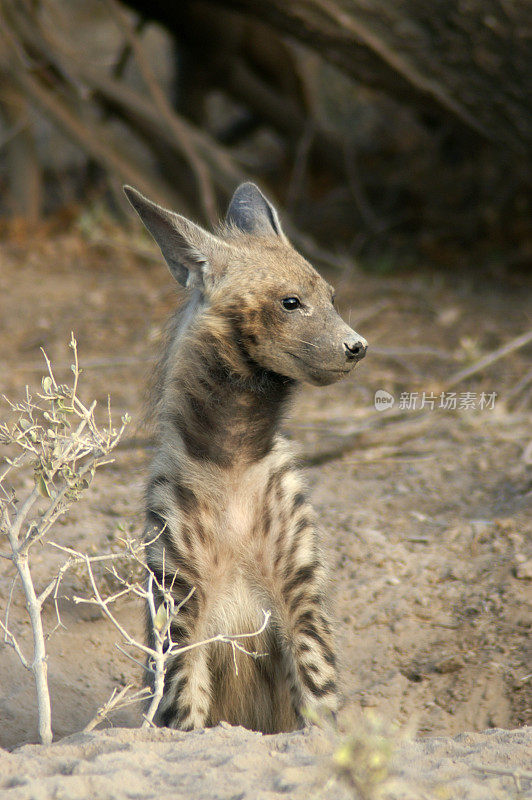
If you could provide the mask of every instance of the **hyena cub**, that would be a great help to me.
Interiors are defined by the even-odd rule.
[[[155,721],[161,725],[187,730],[216,724],[222,720],[266,733],[294,730],[303,724],[305,710],[322,705],[334,712],[336,707],[335,658],[331,626],[326,608],[326,583],[317,524],[289,443],[278,431],[289,397],[300,381],[326,386],[345,376],[366,353],[366,341],[343,322],[334,307],[334,290],[292,247],[283,232],[276,211],[253,183],[241,185],[232,198],[224,224],[214,236],[185,218],[155,205],[129,186],[126,195],[159,246],[174,278],[189,291],[188,300],[174,318],[156,384],[157,446],[147,490],[148,563],[160,582],[171,582],[177,602],[195,590],[172,625],[172,641],[188,645],[219,633],[236,634],[259,630],[265,608],[272,613],[267,628],[245,647],[263,655],[253,657],[237,652],[235,665],[231,647],[222,643],[196,648],[173,658],[166,669],[164,693]]]

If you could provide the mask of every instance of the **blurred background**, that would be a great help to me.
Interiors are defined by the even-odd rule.
[[[529,0],[453,0],[434,4],[419,0],[360,2],[356,0],[193,0],[116,3],[112,0],[0,0],[0,215],[33,222],[57,213],[76,215],[78,207],[104,209],[126,221],[120,186],[125,182],[205,223],[215,221],[236,184],[247,177],[256,180],[278,201],[293,239],[309,254],[334,264],[341,256],[359,259],[368,268],[383,271],[423,261],[450,269],[457,263],[500,270],[531,266],[532,31]]]

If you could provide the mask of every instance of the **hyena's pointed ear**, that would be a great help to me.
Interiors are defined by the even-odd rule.
[[[249,182],[239,185],[232,198],[226,216],[226,223],[235,227],[245,233],[263,236],[277,236],[285,239],[276,209],[267,199],[254,183]]]
[[[132,187],[125,185],[124,191],[128,199],[159,247],[175,279],[182,285],[189,288],[208,284],[214,277],[213,261],[218,264],[220,252],[228,245],[186,218],[164,208],[149,200]]]

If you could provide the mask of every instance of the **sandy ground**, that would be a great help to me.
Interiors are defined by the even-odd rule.
[[[296,399],[287,428],[309,462],[308,478],[330,556],[332,602],[338,625],[342,695],[341,730],[351,730],[357,709],[369,710],[422,736],[448,736],[494,728],[515,729],[532,722],[531,598],[532,594],[530,396],[518,383],[530,367],[530,349],[519,351],[454,389],[458,392],[498,392],[494,410],[400,410],[399,392],[440,392],[451,374],[530,328],[531,288],[523,276],[413,273],[379,277],[350,268],[340,275],[331,275],[344,316],[370,341],[370,353],[349,381],[324,389],[305,387]],[[0,393],[20,398],[26,383],[38,387],[43,373],[39,347],[44,345],[62,381],[68,378],[68,341],[74,329],[84,370],[80,393],[105,405],[108,391],[117,416],[127,410],[134,420],[113,465],[104,468],[85,497],[57,527],[55,540],[97,553],[115,546],[120,524],[136,534],[142,530],[141,495],[150,455],[149,436],[140,424],[143,389],[162,321],[175,302],[174,287],[164,267],[129,250],[139,243],[89,245],[75,233],[37,237],[29,247],[13,238],[0,244]],[[62,614],[65,626],[48,641],[55,739],[79,732],[116,687],[139,679],[139,670],[116,649],[117,635],[95,610],[74,606],[67,596],[84,589],[82,576],[69,575],[63,587]],[[0,645],[0,745],[8,749],[37,739],[32,684],[10,649]],[[74,738],[51,751],[50,774],[60,773],[61,747],[70,748],[80,764],[100,740],[103,754],[123,747],[132,755],[141,747],[168,753],[177,735],[152,732],[148,748],[140,733],[122,732]],[[11,616],[12,629],[27,645],[29,630],[22,597],[15,586]],[[46,547],[33,560],[38,585],[53,573],[59,557]],[[142,634],[142,608],[124,602],[117,614],[133,633]],[[508,733],[504,758],[520,766],[526,734]],[[424,741],[404,746],[404,770],[415,752],[424,753],[428,770],[433,746]],[[10,563],[0,561],[0,609],[5,608],[11,580]],[[397,398],[393,410],[375,411],[373,393],[383,388]],[[294,758],[309,758],[305,736],[283,738]],[[116,713],[113,724],[129,727],[139,723],[139,708],[131,707]],[[47,756],[26,748],[13,759],[36,758],[35,775],[42,775]],[[452,761],[453,747],[468,749],[463,740],[444,740],[433,747]],[[34,797],[27,787],[11,788],[12,797]],[[258,760],[278,745],[260,743]],[[52,605],[44,613],[48,630],[55,618]],[[20,478],[20,490],[32,486],[30,474]],[[500,741],[490,731],[476,743]],[[232,732],[218,732],[230,750]],[[258,738],[238,732],[246,747]],[[261,796],[277,797],[270,781]],[[266,774],[250,767],[250,782]],[[253,796],[235,788],[234,797]],[[107,240],[119,234],[105,231]]]
[[[0,752],[0,789],[5,800],[84,800],[89,797],[93,800],[145,800],[166,796],[181,800],[272,800],[280,797],[295,800],[345,800],[356,797],[390,800],[425,800],[429,798],[464,798],[472,800],[523,800],[532,796],[532,776],[530,757],[532,746],[532,727],[510,732],[496,729],[479,734],[461,734],[454,738],[440,737],[396,743],[379,783],[364,780],[357,786],[334,763],[334,740],[317,728],[290,734],[267,736],[223,725],[216,728],[186,734],[166,729],[156,730],[121,729],[75,734],[48,748],[28,744],[12,754]]]

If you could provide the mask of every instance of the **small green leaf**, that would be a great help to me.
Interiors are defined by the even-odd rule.
[[[154,622],[154,626],[157,631],[162,632],[165,628],[168,622],[168,615],[166,607],[163,602],[159,607],[156,614]]]
[[[46,376],[42,378],[42,385],[43,389],[46,394],[51,394],[52,386],[52,380],[50,376]]]
[[[46,482],[41,474],[37,479],[36,485],[39,493],[42,497],[46,498],[50,498],[51,496],[48,489]]]

